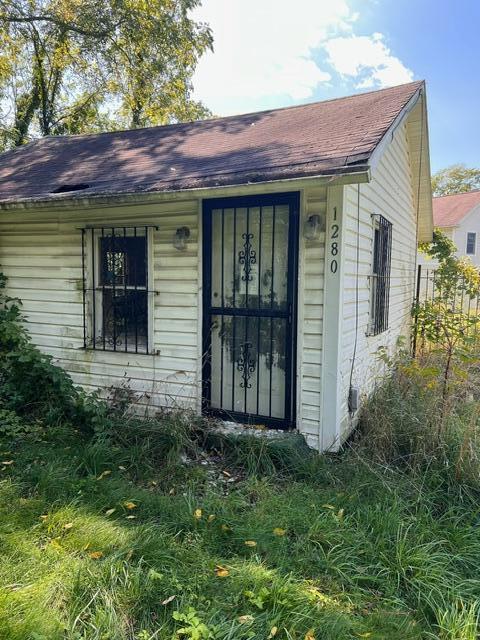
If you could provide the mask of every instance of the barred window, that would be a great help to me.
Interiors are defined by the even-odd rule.
[[[391,261],[392,231],[392,225],[387,219],[380,215],[373,215],[374,231],[372,265],[372,272],[370,278],[370,318],[369,335],[377,335],[388,329]]]
[[[84,347],[96,350],[120,351],[138,353],[149,353],[151,349],[149,334],[151,297],[152,292],[149,286],[149,234],[152,228],[147,226],[138,227],[103,227],[82,229],[83,299],[84,323]]]

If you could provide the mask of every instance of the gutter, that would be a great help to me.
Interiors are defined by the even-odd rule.
[[[214,185],[205,187],[167,190],[163,191],[112,193],[93,194],[89,196],[81,196],[73,197],[62,194],[58,197],[40,199],[30,198],[20,200],[0,202],[0,210],[57,209],[88,208],[94,206],[108,206],[124,204],[153,204],[158,202],[192,198],[202,198],[228,196],[230,193],[249,188],[252,193],[270,193],[280,190],[297,190],[303,187],[322,184],[328,186],[369,182],[371,173],[369,163],[363,163],[351,167],[347,166],[330,173],[325,173],[307,177],[303,177],[269,180],[254,182],[249,181],[237,184],[223,185]]]

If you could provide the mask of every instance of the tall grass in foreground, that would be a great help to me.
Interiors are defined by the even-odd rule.
[[[447,394],[444,388],[444,364],[441,353],[427,351],[414,360],[404,353],[388,363],[393,372],[390,378],[381,383],[370,398],[362,414],[362,426],[359,450],[361,454],[384,464],[393,465],[415,474],[428,473],[432,478],[439,474],[454,484],[466,484],[480,489],[480,343],[475,343],[468,354],[463,353],[452,362]]]
[[[121,431],[90,438],[67,427],[41,426],[15,437],[0,437],[0,547],[0,638],[7,640],[124,640],[239,639],[327,640],[365,638],[471,640],[478,635],[480,509],[476,490],[439,468],[406,466],[394,457],[394,465],[362,452],[362,443],[337,456],[320,456],[306,449],[301,440],[286,438],[278,441],[244,437],[237,442],[219,438],[175,414],[144,425],[138,432],[135,418],[125,422]],[[181,453],[189,453],[188,462],[182,462]]]
[[[479,633],[480,494],[477,438],[479,409],[474,358],[466,375],[454,361],[447,396],[438,388],[438,362],[397,360],[391,380],[377,390],[363,413],[363,438],[338,456],[321,456],[307,449],[301,438],[266,439],[257,437],[221,438],[187,414],[172,414],[141,421],[118,404],[112,407],[74,388],[70,379],[30,345],[25,331],[18,327],[19,311],[16,304],[3,300],[0,282],[0,407],[0,640],[352,640],[360,638],[399,640],[473,640]]]

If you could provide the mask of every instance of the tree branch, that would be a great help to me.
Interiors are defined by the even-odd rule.
[[[121,24],[121,20],[110,28],[99,31],[86,29],[76,25],[62,20],[56,17],[48,15],[11,16],[0,14],[0,21],[4,21],[11,24],[20,23],[33,24],[37,22],[49,22],[55,25],[83,36],[97,38],[101,39],[106,37]]]

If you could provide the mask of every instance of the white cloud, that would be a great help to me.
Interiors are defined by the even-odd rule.
[[[215,52],[207,54],[201,59],[194,76],[194,95],[219,115],[280,106],[312,98],[321,83],[331,86],[338,75],[353,82],[357,88],[379,87],[410,81],[414,75],[389,50],[381,33],[361,37],[353,32],[358,16],[350,6],[354,0],[227,0],[203,0],[202,5],[193,12],[194,19],[209,23],[213,31]]]
[[[225,113],[226,102],[230,103],[229,111],[234,112],[253,101],[259,102],[280,97],[301,100],[310,97],[318,84],[330,80],[330,73],[316,64],[312,58],[312,50],[319,47],[326,38],[347,32],[357,16],[350,9],[346,0],[327,1],[319,0],[296,0],[292,3],[281,0],[204,0],[202,5],[193,14],[196,19],[208,22],[213,30],[215,52],[206,54],[200,61],[194,78],[195,96],[216,112]]]
[[[355,79],[357,88],[385,87],[403,83],[413,80],[413,72],[404,65],[398,57],[394,56],[384,42],[384,36],[378,32],[370,36],[361,36],[351,35],[347,37],[341,37],[331,38],[323,44],[328,56],[328,61],[335,70],[343,76]]]

